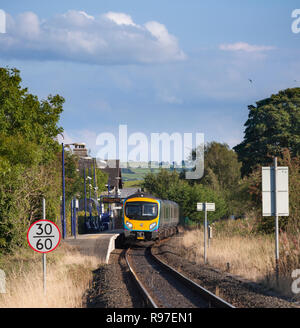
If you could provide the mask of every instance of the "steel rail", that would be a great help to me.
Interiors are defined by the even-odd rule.
[[[152,258],[155,260],[157,264],[161,265],[163,267],[175,277],[188,287],[197,292],[203,298],[208,302],[209,306],[209,307],[220,308],[235,308],[234,306],[208,290],[203,287],[199,285],[176,270],[167,264],[152,253],[151,248],[150,248],[149,252]]]
[[[157,308],[159,307],[155,302],[143,284],[140,280],[132,267],[129,262],[128,257],[130,249],[130,247],[125,253],[125,259],[129,269],[136,284],[139,289],[140,293],[144,300],[144,301],[148,307],[153,308]]]

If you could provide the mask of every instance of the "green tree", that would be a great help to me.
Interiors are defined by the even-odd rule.
[[[47,161],[54,156],[54,153],[58,151],[58,144],[55,138],[63,131],[62,127],[58,127],[58,122],[63,109],[64,98],[58,95],[50,96],[45,100],[39,101],[38,97],[29,93],[27,88],[22,88],[21,85],[22,80],[20,76],[20,71],[16,69],[0,68],[0,132],[4,135],[18,137],[16,136],[21,135],[25,141],[32,142],[40,146],[43,156],[43,161]]]
[[[226,143],[222,144],[217,142],[212,142],[205,145],[204,159],[205,167],[203,181],[200,181],[204,184],[210,185],[213,189],[218,190],[230,190],[236,187],[241,177],[240,171],[241,165],[238,161],[237,155]]]
[[[178,203],[180,207],[180,212],[182,217],[188,216],[191,220],[197,221],[203,218],[203,213],[197,212],[196,206],[197,202],[214,202],[216,205],[216,211],[210,214],[210,219],[213,220],[219,219],[228,212],[226,202],[222,196],[211,189],[209,187],[198,184],[191,185],[185,180],[179,179],[179,174],[175,171],[169,171],[162,168],[157,174],[149,173],[145,178],[143,185],[144,188],[149,192],[160,198],[172,200]]]
[[[0,68],[0,250],[8,251],[17,246],[23,245],[26,240],[26,232],[29,225],[33,220],[42,217],[41,205],[43,196],[47,199],[46,214],[49,219],[55,221],[59,218],[61,187],[61,161],[59,152],[60,148],[56,136],[64,130],[58,124],[64,99],[58,95],[49,97],[45,100],[39,101],[38,97],[29,93],[27,88],[21,88],[21,81],[20,72],[16,69]],[[76,188],[76,168],[73,158],[68,158],[66,162],[68,168],[66,176],[70,180],[67,189],[68,195],[72,194]]]
[[[300,155],[300,88],[294,88],[281,91],[277,94],[274,94],[269,98],[256,102],[256,106],[252,105],[248,106],[249,112],[248,119],[245,124],[245,133],[244,140],[234,148],[238,155],[239,160],[242,162],[242,175],[249,175],[258,164],[263,165],[271,164],[273,156],[282,156],[283,149],[287,148],[290,151],[292,156]]]

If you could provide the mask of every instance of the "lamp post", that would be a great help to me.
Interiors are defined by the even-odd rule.
[[[64,156],[64,149],[65,147],[69,147],[69,149],[71,145],[75,145],[73,143],[69,144],[66,144],[62,143],[62,236],[64,240],[66,236],[66,227],[65,208],[65,170],[64,163],[65,165]]]
[[[84,166],[84,200],[85,216],[85,222],[86,224],[86,219],[87,205],[86,190],[86,171]]]
[[[94,159],[93,163],[93,167],[94,171],[93,169],[94,179],[94,192],[95,196],[94,196],[97,201],[98,196],[97,195],[97,188],[98,190],[97,185],[96,170],[96,159]]]
[[[82,158],[84,161],[88,161],[83,163],[83,168],[84,186],[84,201],[85,217],[84,222],[86,226],[87,218],[87,196],[86,183],[87,179],[86,174],[86,165],[89,169],[89,161],[93,158],[89,156],[86,156]],[[86,164],[87,162],[87,166]]]
[[[92,213],[91,198],[91,192],[92,186],[90,182],[89,187],[89,217],[91,221],[92,217]],[[89,177],[88,177],[88,178],[92,179]]]
[[[107,161],[99,159],[100,158],[95,158],[94,165],[94,173],[96,169],[96,168],[103,169],[107,167]],[[97,183],[97,179],[96,177],[95,179],[95,197],[98,201],[98,196],[97,189],[98,191]],[[102,215],[102,210],[101,197],[100,195],[100,200],[99,205],[100,207],[98,212],[99,216]],[[96,174],[95,173],[95,178],[96,176]]]

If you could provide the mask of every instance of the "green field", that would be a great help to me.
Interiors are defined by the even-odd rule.
[[[123,182],[131,182],[140,181],[142,182],[147,174],[151,172],[155,174],[160,172],[160,168],[123,168],[122,171],[122,178]],[[176,169],[177,172],[179,172],[182,170],[180,169]],[[168,168],[167,170],[172,170],[172,168]],[[136,185],[131,185],[134,186]]]
[[[123,184],[123,188],[136,187],[141,187],[142,184],[144,180],[134,180],[132,181],[123,181],[124,185]]]
[[[143,180],[146,175],[151,172],[156,173],[160,172],[159,171],[159,169],[143,168],[131,168],[129,169],[122,169],[122,179],[124,182],[129,181]]]

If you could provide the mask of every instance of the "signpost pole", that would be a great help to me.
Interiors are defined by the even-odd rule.
[[[30,247],[35,251],[42,254],[43,278],[43,287],[44,295],[46,298],[46,254],[56,249],[59,244],[61,240],[61,234],[60,230],[56,224],[50,220],[46,220],[46,211],[45,200],[43,197],[43,219],[34,222],[29,228],[27,232],[27,240]]]
[[[197,203],[197,211],[204,211],[205,215],[204,224],[204,262],[206,265],[207,261],[207,245],[209,248],[209,238],[211,237],[208,237],[208,227],[207,212],[210,211],[215,211],[215,203],[210,203],[204,202],[206,203]],[[208,242],[208,246],[207,244]]]
[[[206,247],[207,241],[207,204],[205,201],[204,206],[205,215],[204,228],[204,262],[206,265],[207,261],[207,251]]]
[[[46,253],[43,253],[42,256],[43,272],[43,285],[44,295],[46,295]],[[46,211],[45,198],[43,198],[43,218],[45,221],[46,217]]]
[[[276,281],[278,287],[279,281],[279,231],[278,212],[278,201],[277,182],[277,157],[275,157],[274,160],[274,195],[275,215],[275,251],[276,271]]]
[[[66,227],[65,210],[65,175],[64,158],[64,145],[62,142],[62,229],[63,239],[65,239],[66,235]]]
[[[288,167],[277,167],[277,157],[274,157],[273,166],[271,167],[262,167],[262,208],[263,216],[271,216],[275,217],[275,271],[277,287],[279,284],[279,243],[279,216],[289,216],[289,198],[288,175]]]

